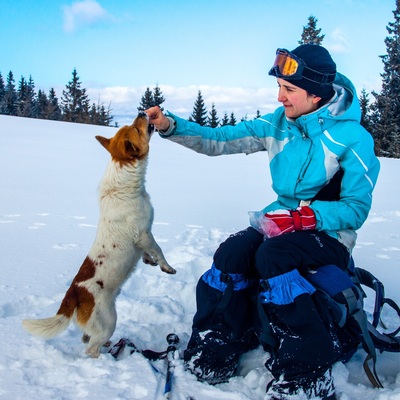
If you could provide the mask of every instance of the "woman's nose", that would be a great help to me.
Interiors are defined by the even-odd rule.
[[[277,97],[278,102],[282,102],[287,98],[284,95],[284,94],[281,89],[279,89],[278,94],[278,99]]]

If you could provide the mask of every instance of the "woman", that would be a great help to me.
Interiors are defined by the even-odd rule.
[[[335,399],[331,368],[340,357],[342,350],[327,312],[319,313],[314,301],[314,289],[303,276],[309,271],[332,263],[345,271],[356,239],[356,231],[365,222],[371,206],[373,189],[379,172],[379,163],[374,154],[372,137],[360,124],[360,109],[355,89],[348,79],[336,71],[336,65],[327,50],[321,46],[307,44],[290,51],[278,49],[275,62],[269,73],[277,78],[279,90],[278,101],[283,104],[275,112],[254,120],[213,129],[189,122],[169,113],[165,116],[157,106],[146,111],[162,136],[196,151],[212,156],[237,153],[250,153],[267,150],[273,187],[278,199],[265,207],[259,215],[253,215],[250,227],[228,238],[216,251],[211,269],[202,276],[197,286],[197,311],[193,321],[193,331],[185,355],[185,366],[200,379],[214,384],[227,379],[235,373],[239,355],[254,345],[254,332],[260,339],[260,325],[271,326],[275,341],[262,341],[272,357],[265,364],[275,378],[267,386],[267,399],[291,399],[306,398]]]

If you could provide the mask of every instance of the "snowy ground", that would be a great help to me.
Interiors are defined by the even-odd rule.
[[[105,351],[98,360],[88,359],[85,355],[80,333],[73,325],[59,337],[48,341],[37,340],[22,329],[21,320],[28,317],[45,317],[53,315],[94,240],[98,216],[96,189],[110,156],[93,137],[97,134],[112,137],[116,128],[110,128],[0,116],[0,167],[2,182],[0,201],[0,344],[0,399],[75,399],[156,399],[165,379],[152,370],[148,362],[137,354],[116,361]],[[164,274],[158,269],[140,264],[137,271],[125,285],[117,301],[118,321],[113,342],[124,336],[132,339],[138,347],[165,350],[167,333],[174,332],[180,337],[183,348],[187,342],[195,309],[195,285],[201,274],[209,268],[214,250],[228,235],[249,225],[247,211],[260,209],[273,199],[265,153],[211,158],[205,157],[154,136],[152,140],[147,186],[156,212],[154,234],[171,265],[179,272],[174,276]],[[375,193],[373,208],[367,222],[360,231],[355,256],[357,265],[369,269],[385,283],[386,295],[400,302],[399,280],[400,272],[400,193],[398,188],[400,160],[381,159],[382,171]],[[239,376],[225,384],[210,386],[198,382],[184,370],[178,359],[173,399],[184,399],[190,394],[197,400],[220,400],[264,399],[265,387],[271,377],[263,366],[267,355],[258,349],[243,356]],[[378,372],[386,389],[372,389],[362,369],[364,354],[361,350],[348,365],[336,364],[334,374],[339,400],[400,400],[400,354],[383,354],[379,356]],[[389,313],[385,318],[394,326],[400,322]],[[165,371],[163,361],[156,366]],[[367,306],[372,307],[372,299],[367,299]]]

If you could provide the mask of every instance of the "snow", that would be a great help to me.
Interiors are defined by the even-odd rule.
[[[85,357],[80,331],[72,324],[60,337],[45,341],[31,336],[22,329],[21,319],[51,316],[57,311],[59,304],[94,240],[98,216],[97,187],[110,156],[95,139],[95,135],[114,136],[115,128],[0,116],[0,167],[2,179],[0,202],[0,340],[2,347],[0,354],[0,399],[143,399],[157,399],[164,383],[164,377],[152,369],[148,361],[138,354],[127,355],[117,362],[105,350],[98,360]],[[200,155],[156,136],[152,138],[147,185],[155,210],[154,235],[177,274],[173,276],[161,272],[158,267],[151,267],[140,263],[136,272],[124,286],[117,300],[118,323],[112,341],[125,337],[129,338],[139,347],[161,351],[167,348],[166,336],[173,331],[181,338],[181,353],[189,338],[195,307],[195,287],[198,279],[210,266],[214,251],[228,235],[248,226],[248,211],[260,209],[273,199],[265,153],[211,158]],[[399,159],[381,159],[382,169],[369,218],[359,233],[359,239],[354,254],[357,265],[370,270],[385,284],[386,294],[400,303],[399,279],[400,243],[400,194],[398,188]],[[242,357],[238,376],[223,384],[212,386],[199,382],[184,370],[181,360],[176,361],[173,399],[183,399],[190,395],[197,400],[219,399],[223,400],[264,399],[266,383],[272,378],[263,365],[268,355],[259,348]],[[378,373],[385,387],[378,390],[372,388],[362,368],[365,354],[361,349],[349,363],[334,365],[334,375],[339,400],[400,400],[400,354],[386,353],[378,356]],[[399,321],[393,313],[385,312],[385,321],[395,328]],[[159,361],[156,367],[165,372],[165,361]],[[368,298],[366,302],[368,308],[373,307],[373,298]]]

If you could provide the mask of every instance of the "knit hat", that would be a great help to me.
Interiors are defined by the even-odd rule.
[[[279,70],[272,68],[268,74],[279,77],[308,92],[324,99],[328,99],[332,97],[334,93],[332,84],[335,78],[336,70],[336,65],[329,53],[325,48],[319,45],[311,44],[305,44],[299,46],[289,53],[294,55],[298,58],[303,61],[305,65],[300,78],[292,78],[289,76],[280,76]]]

